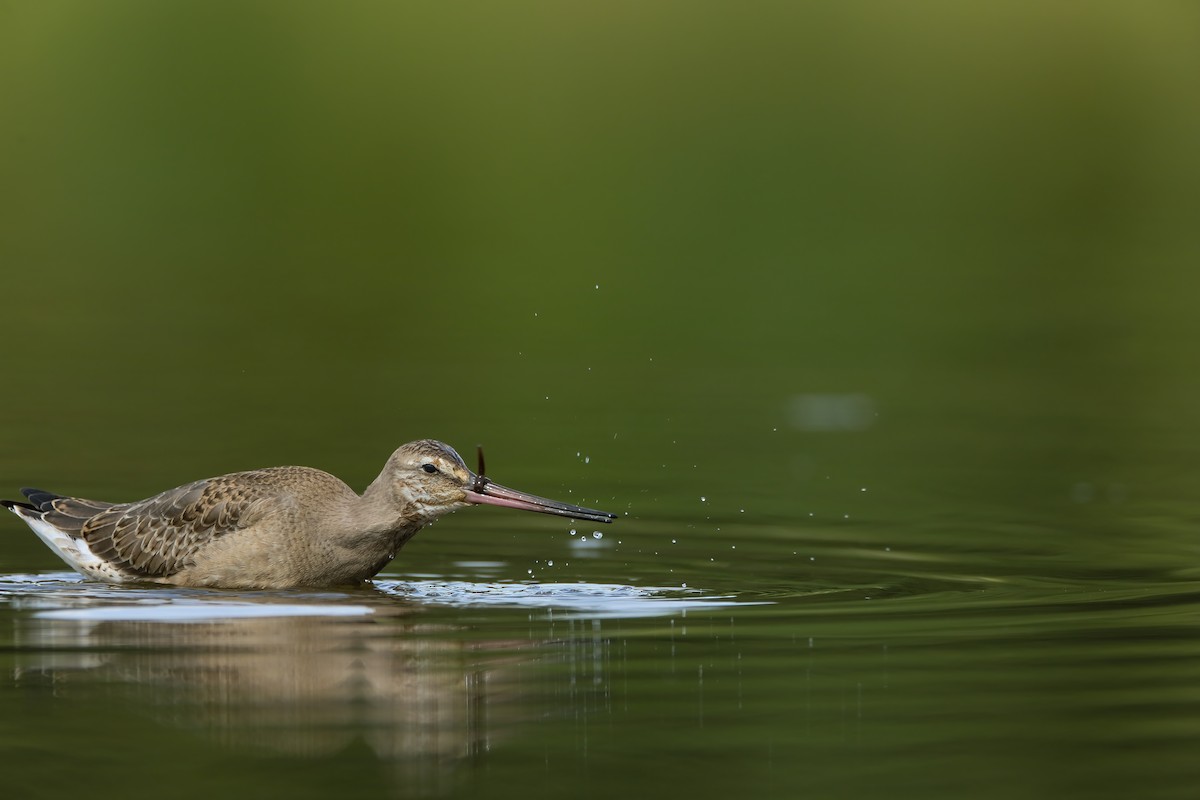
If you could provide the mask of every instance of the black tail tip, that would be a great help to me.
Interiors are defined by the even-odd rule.
[[[29,487],[23,487],[19,490],[28,500],[31,507],[36,510],[45,511],[50,509],[50,504],[62,496],[47,491]]]

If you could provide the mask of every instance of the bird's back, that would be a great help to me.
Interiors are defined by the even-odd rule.
[[[136,502],[115,504],[58,495],[44,490],[22,489],[29,503],[6,502],[65,562],[86,575],[117,582],[142,580],[172,582],[173,577],[204,560],[206,551],[215,548],[224,554],[236,556],[238,533],[270,522],[275,529],[301,521],[356,496],[346,484],[330,474],[312,468],[289,466],[234,473],[189,483]]]

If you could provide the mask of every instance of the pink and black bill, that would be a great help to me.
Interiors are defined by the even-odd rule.
[[[466,492],[467,502],[493,505],[567,517],[574,519],[605,523],[610,523],[617,518],[615,514],[556,501],[508,488],[498,484],[486,477],[482,447],[478,447],[479,470],[477,474],[473,475],[470,488]]]

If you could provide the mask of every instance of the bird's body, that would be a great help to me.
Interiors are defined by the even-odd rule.
[[[397,448],[376,480],[360,495],[335,476],[309,467],[280,467],[235,473],[190,483],[138,502],[117,504],[65,497],[34,489],[22,490],[29,502],[3,501],[60,557],[84,576],[109,582],[153,582],[178,585],[235,588],[283,588],[361,583],[377,574],[422,527],[443,514],[471,504],[486,503],[609,523],[615,515],[556,502],[508,489],[470,472],[453,448],[433,440],[420,440]]]

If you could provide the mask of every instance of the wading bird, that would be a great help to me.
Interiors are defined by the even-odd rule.
[[[489,504],[603,523],[613,522],[617,515],[559,502],[503,487],[486,478],[481,448],[478,473],[472,473],[455,450],[442,442],[426,439],[403,444],[389,458],[379,476],[359,495],[337,477],[316,469],[292,466],[246,471],[193,482],[137,502],[115,504],[62,496],[36,489],[21,489],[28,502],[0,501],[27,524],[65,562],[86,577],[114,583],[151,582],[184,586],[261,589],[359,584],[377,574],[420,529],[442,515],[475,504]]]

